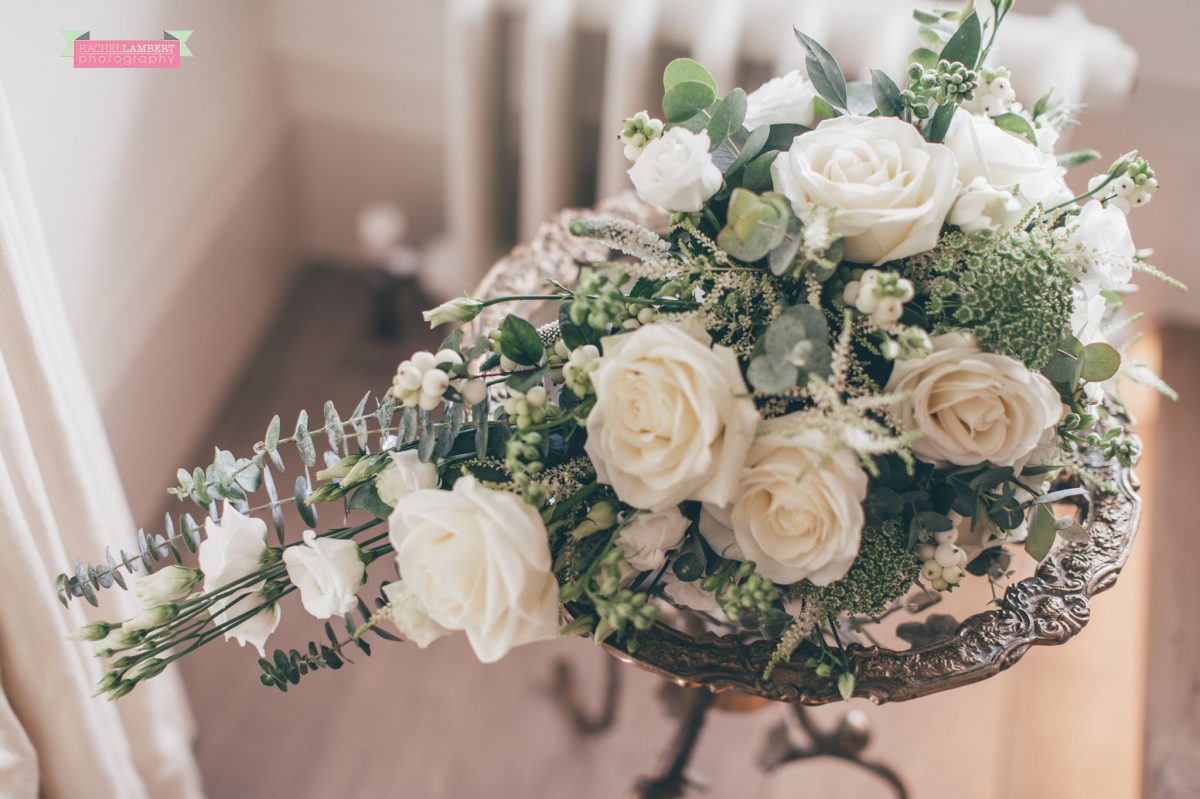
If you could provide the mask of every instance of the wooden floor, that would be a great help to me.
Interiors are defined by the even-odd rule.
[[[625,666],[616,728],[597,738],[579,740],[546,696],[555,658],[567,658],[598,695],[605,655],[578,639],[524,647],[493,666],[480,665],[459,635],[421,651],[408,644],[378,645],[374,656],[340,672],[315,674],[285,695],[258,685],[254,651],[218,645],[187,659],[183,668],[199,729],[197,750],[209,794],[214,799],[361,797],[419,798],[508,797],[594,799],[617,797],[650,766],[673,728],[657,700],[658,680]],[[1133,797],[1141,782],[1142,653],[1138,631],[1144,630],[1145,557],[1140,551],[1119,586],[1098,600],[1093,624],[1070,646],[1032,652],[1018,667],[985,683],[911,703],[875,708],[860,700],[876,727],[872,753],[892,763],[906,778],[915,797],[1056,797]],[[307,275],[209,440],[240,452],[248,451],[274,412],[291,419],[302,406],[317,414],[325,398],[351,408],[366,389],[385,390],[397,362],[415,348],[437,344],[428,331],[410,328],[390,342],[370,336],[371,296],[356,277],[321,271]],[[755,766],[766,730],[783,718],[783,707],[748,715],[713,714],[695,760],[712,797],[880,797],[888,794],[873,778],[834,763],[812,761],[763,776]],[[300,646],[319,631],[296,603],[288,605],[272,646]],[[413,321],[424,302],[413,292],[401,292],[399,314]],[[1191,741],[1195,747],[1195,672],[1191,672]],[[818,710],[818,720],[832,723],[845,707]]]

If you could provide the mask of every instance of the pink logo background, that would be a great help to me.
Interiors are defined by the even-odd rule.
[[[172,39],[144,40],[94,40],[76,39],[73,43],[73,65],[77,68],[180,68],[180,41]]]

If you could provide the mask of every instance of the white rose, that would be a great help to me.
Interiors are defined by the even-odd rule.
[[[391,620],[402,635],[423,649],[435,640],[451,632],[431,618],[418,596],[402,579],[383,586],[383,592],[390,604]]]
[[[752,130],[764,125],[785,124],[797,124],[812,128],[815,118],[814,100],[817,96],[814,86],[800,70],[793,70],[784,75],[771,79],[747,96],[747,111],[744,124],[747,129]]]
[[[1085,204],[1077,219],[1067,228],[1064,263],[1080,280],[1080,286],[1089,297],[1104,289],[1119,289],[1131,280],[1136,249],[1129,229],[1126,215],[1117,208],[1094,200]]]
[[[1022,214],[1021,205],[1010,190],[998,189],[992,186],[983,177],[976,177],[962,190],[951,211],[947,221],[952,225],[959,227],[964,233],[974,233],[1006,229],[1018,222]]]
[[[619,534],[617,544],[624,554],[627,562],[639,571],[659,570],[665,560],[667,552],[679,546],[690,523],[675,506],[660,512],[639,514]]]
[[[206,536],[199,546],[198,555],[199,566],[204,575],[204,591],[209,592],[221,588],[258,571],[266,551],[267,526],[262,520],[246,516],[227,505],[219,523],[210,518],[205,523]],[[263,656],[265,641],[278,625],[280,618],[278,607],[273,604],[223,634],[226,640],[234,637],[241,646],[251,642]],[[227,599],[216,603],[211,611],[217,625],[223,624],[250,610],[262,601],[263,580],[244,586],[243,590],[252,593],[230,605]]]
[[[436,467],[431,463],[422,463],[415,449],[391,453],[391,463],[375,477],[376,488],[379,498],[388,505],[394,507],[401,497],[420,489],[430,489],[438,487],[438,476]]]
[[[997,466],[1017,466],[1036,448],[1044,432],[1059,421],[1062,405],[1058,393],[1044,376],[1032,372],[1014,358],[981,351],[970,334],[952,333],[933,337],[934,353],[923,359],[896,362],[885,391],[908,394],[894,406],[903,431],[921,433],[911,444],[912,451],[922,461],[938,464],[947,462],[964,467],[989,462]]]
[[[365,568],[358,545],[352,540],[317,537],[315,531],[307,530],[302,533],[303,544],[287,547],[282,555],[290,581],[300,590],[302,604],[306,611],[318,619],[326,619],[336,615],[344,615],[357,606],[356,593],[363,582]]]
[[[710,347],[710,338],[702,328],[671,323],[656,323],[602,341],[604,354],[591,378],[597,402],[588,416],[586,452],[595,467],[599,481],[612,486],[621,500],[639,509],[661,511],[689,499],[725,504],[733,498],[740,470],[758,423],[758,413],[745,385],[735,353],[724,346]]]
[[[669,211],[684,212],[699,211],[707,199],[717,192],[723,181],[722,174],[713,162],[709,152],[711,142],[707,132],[695,133],[682,127],[674,127],[664,135],[647,144],[638,159],[628,172],[639,197],[645,202],[662,207]]]
[[[858,553],[865,516],[861,504],[867,495],[868,477],[854,452],[816,429],[789,433],[781,430],[760,435],[749,453],[734,503],[725,509],[706,506],[699,528],[714,550],[730,559],[753,561],[759,574],[778,583],[789,584],[806,579],[817,585],[826,585],[845,576]],[[785,427],[796,413],[768,423]]]
[[[897,119],[845,116],[822,121],[814,130],[796,137],[789,151],[776,158],[772,166],[774,188],[788,197],[800,218],[809,217],[811,205],[834,209],[833,230],[844,237],[846,259],[852,262],[878,264],[923,252],[935,246],[942,226],[958,191],[954,158],[945,146],[928,143],[913,126]]]
[[[430,619],[448,630],[464,630],[479,660],[494,663],[516,645],[558,636],[558,585],[552,572],[548,535],[539,512],[512,493],[485,488],[469,476],[457,480],[452,490],[422,489],[401,497],[389,519],[390,537],[403,581],[413,592]]]
[[[958,179],[966,185],[981,177],[997,189],[1017,189],[1017,197],[1021,202],[1024,210],[1039,203],[1048,208],[1070,200],[1074,196],[1063,180],[1063,172],[1054,156],[1041,150],[1025,138],[998,127],[991,118],[973,115],[959,108],[952,121],[945,142],[958,163]]]

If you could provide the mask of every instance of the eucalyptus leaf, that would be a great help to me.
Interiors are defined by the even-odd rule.
[[[392,508],[379,497],[376,483],[372,480],[366,482],[353,493],[347,505],[349,510],[361,509],[380,519],[387,519],[391,514]]]
[[[1105,342],[1094,342],[1084,347],[1080,375],[1081,379],[1088,382],[1102,382],[1110,378],[1117,373],[1121,364],[1121,356],[1118,350]]]
[[[1027,536],[1024,546],[1027,553],[1037,561],[1041,561],[1049,554],[1056,537],[1056,520],[1052,510],[1046,505],[1037,505],[1031,510]]]
[[[270,422],[264,438],[264,447],[269,452],[274,452],[278,447],[280,435],[281,420],[279,415],[275,415]]]
[[[473,407],[471,413],[475,428],[475,445],[476,457],[481,460],[486,458],[490,425],[488,417],[489,401],[485,395],[484,400]]]
[[[294,503],[301,518],[309,527],[315,529],[317,525],[317,514],[314,506],[307,503],[310,493],[310,483],[307,475],[300,475],[295,482]]]
[[[974,69],[978,64],[982,46],[982,27],[977,14],[971,13],[963,21],[950,39],[941,50],[940,57],[946,61],[962,63],[969,68]]]
[[[437,441],[432,416],[429,411],[422,409],[418,413],[419,425],[419,441],[417,450],[420,461],[427,463],[432,460]]]
[[[323,413],[325,424],[325,432],[331,448],[336,451],[342,449],[345,439],[342,422],[332,401],[327,401],[323,407]]]
[[[666,91],[662,103],[664,116],[667,122],[678,123],[691,119],[711,106],[717,97],[712,87],[705,83],[689,80],[676,84]]]
[[[938,53],[927,48],[922,47],[915,50],[909,55],[908,64],[917,64],[925,69],[931,69],[936,66],[938,59]]]
[[[1070,543],[1082,543],[1087,542],[1090,538],[1090,532],[1085,528],[1074,518],[1069,515],[1056,519],[1055,526],[1057,534],[1064,540]]]
[[[773,150],[786,151],[790,149],[796,137],[812,130],[804,125],[787,123],[771,124],[768,137],[763,147],[764,152]]]
[[[686,82],[697,82],[708,86],[715,95],[718,87],[715,79],[705,67],[695,60],[688,58],[677,58],[669,63],[663,73],[663,85],[664,91],[668,91],[678,84]]]
[[[847,84],[847,109],[851,114],[866,116],[877,110],[877,105],[871,84],[856,81]]]
[[[939,106],[929,119],[926,130],[926,139],[931,143],[941,143],[947,134],[957,106],[950,102]]]
[[[848,106],[847,89],[844,74],[834,57],[821,45],[798,29],[794,29],[795,36],[806,50],[806,64],[808,75],[818,94],[837,110],[845,111]]]
[[[294,436],[300,457],[305,466],[312,466],[316,464],[316,450],[307,427],[308,417],[307,411],[301,410],[298,416]]]
[[[872,68],[872,89],[876,106],[882,116],[899,116],[902,109],[901,93],[899,88],[893,80],[887,74],[880,70]]]
[[[773,188],[773,180],[771,172],[772,165],[779,153],[778,151],[769,151],[761,154],[750,161],[745,168],[742,181],[743,187],[751,191],[764,191]]]
[[[745,136],[743,141],[739,144],[739,150],[735,155],[733,159],[723,170],[726,175],[733,173],[745,165],[761,153],[772,130],[769,126],[760,126]]]
[[[1038,144],[1036,132],[1030,122],[1022,115],[1009,112],[992,118],[996,126],[1011,133],[1021,136],[1036,146]]]
[[[710,139],[710,150],[715,148],[735,133],[742,130],[742,124],[747,114],[747,96],[744,90],[738,88],[733,90],[714,107],[707,129]]]
[[[1068,170],[1091,162],[1098,159],[1102,156],[1098,151],[1090,149],[1084,149],[1061,154],[1057,156],[1058,165]]]

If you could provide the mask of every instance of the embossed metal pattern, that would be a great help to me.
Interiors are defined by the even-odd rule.
[[[906,700],[978,682],[1013,666],[1031,646],[1065,644],[1090,621],[1092,597],[1114,585],[1130,551],[1138,526],[1141,509],[1134,472],[1114,462],[1096,462],[1092,470],[1112,485],[1112,490],[1092,489],[1085,525],[1091,534],[1085,543],[1060,542],[1032,576],[1009,586],[998,607],[966,618],[949,637],[906,650],[849,645],[856,680],[854,695],[879,703]],[[768,681],[760,677],[775,646],[771,641],[744,641],[734,636],[706,633],[697,637],[660,622],[641,634],[636,655],[606,643],[605,649],[622,660],[682,684],[703,685],[715,691],[736,691],[778,701],[818,705],[841,700],[834,682],[795,662],[780,664]],[[478,296],[537,293],[544,290],[547,276],[568,284],[574,280],[579,266],[609,258],[606,247],[571,236],[567,229],[572,220],[595,213],[619,215],[659,228],[665,220],[627,193],[592,210],[567,210],[541,228],[531,245],[519,247],[495,265],[481,285]],[[491,314],[476,321],[476,331],[494,326],[500,319]],[[525,317],[537,316],[539,307],[532,302],[517,312]]]

